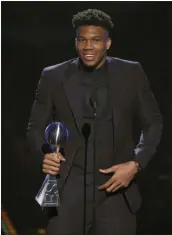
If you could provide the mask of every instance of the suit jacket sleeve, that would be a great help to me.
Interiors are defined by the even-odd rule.
[[[53,104],[51,96],[51,85],[50,77],[48,77],[46,72],[44,68],[38,84],[38,87],[36,91],[36,95],[34,103],[32,107],[30,118],[28,125],[27,132],[27,141],[29,149],[31,153],[39,162],[41,165],[43,158],[43,153],[41,149],[43,144],[45,143],[44,134],[45,129],[48,124],[52,121],[52,116]]]
[[[162,119],[161,114],[156,101],[153,94],[152,93],[146,76],[139,63],[138,63],[135,69],[135,75],[137,86],[137,92],[136,90],[137,96],[137,106],[136,104],[138,114],[142,124],[142,130],[139,143],[138,144],[135,150],[135,157],[136,159],[140,164],[142,168],[145,168],[148,162],[149,162],[156,150],[157,145],[159,144],[162,130]]]

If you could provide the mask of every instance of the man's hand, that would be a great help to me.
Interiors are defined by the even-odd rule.
[[[44,155],[43,166],[42,170],[43,172],[48,174],[55,175],[59,174],[60,166],[61,161],[65,161],[65,159],[61,154],[60,152],[55,152],[57,153],[52,153],[46,154]]]
[[[134,177],[137,172],[137,167],[135,162],[134,161],[130,161],[128,162],[112,166],[111,168],[105,169],[101,169],[99,170],[100,172],[105,174],[114,173],[112,177],[104,184],[99,187],[98,189],[102,190],[106,190],[108,192],[114,192],[121,188],[122,187],[127,187],[131,181]]]

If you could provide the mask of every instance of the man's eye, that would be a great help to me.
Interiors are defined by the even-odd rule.
[[[79,38],[78,41],[80,42],[84,42],[85,40],[86,39]]]
[[[102,41],[100,40],[102,39],[96,38],[94,39],[93,40],[93,41],[98,42]]]

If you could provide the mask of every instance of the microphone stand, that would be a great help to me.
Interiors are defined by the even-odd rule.
[[[96,190],[95,192],[96,180],[96,137],[97,121],[96,123],[97,117],[96,119],[97,113],[97,106],[95,100],[96,99],[91,98],[90,101],[93,111],[93,120],[94,124],[93,133],[93,193],[92,197],[93,201],[92,215],[93,219],[93,225],[92,229],[93,231],[93,235],[95,235],[96,230],[95,207],[96,198],[95,196]],[[86,235],[86,196],[86,182],[87,164],[87,154],[88,142],[88,138],[90,134],[91,130],[90,124],[86,123],[85,123],[82,129],[82,132],[85,138],[85,157],[84,166],[85,164],[84,171],[84,212],[83,231],[83,235]]]
[[[96,199],[95,195],[96,191],[95,189],[96,185],[96,137],[97,121],[96,123],[97,117],[96,119],[97,113],[97,106],[95,101],[93,101],[93,110],[94,120],[93,137],[93,208],[92,212],[93,220],[93,225],[92,229],[93,231],[93,235],[95,235],[96,229],[96,220],[95,209]]]
[[[88,138],[90,134],[91,130],[90,124],[86,123],[85,122],[82,128],[82,131],[83,135],[85,138],[85,151],[84,166],[84,209],[83,224],[83,235],[86,235],[86,228],[85,230],[86,226],[86,181],[87,165],[87,158],[88,142]]]

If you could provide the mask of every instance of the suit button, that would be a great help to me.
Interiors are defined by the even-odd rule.
[[[107,119],[108,121],[112,120],[112,116],[108,116]]]

